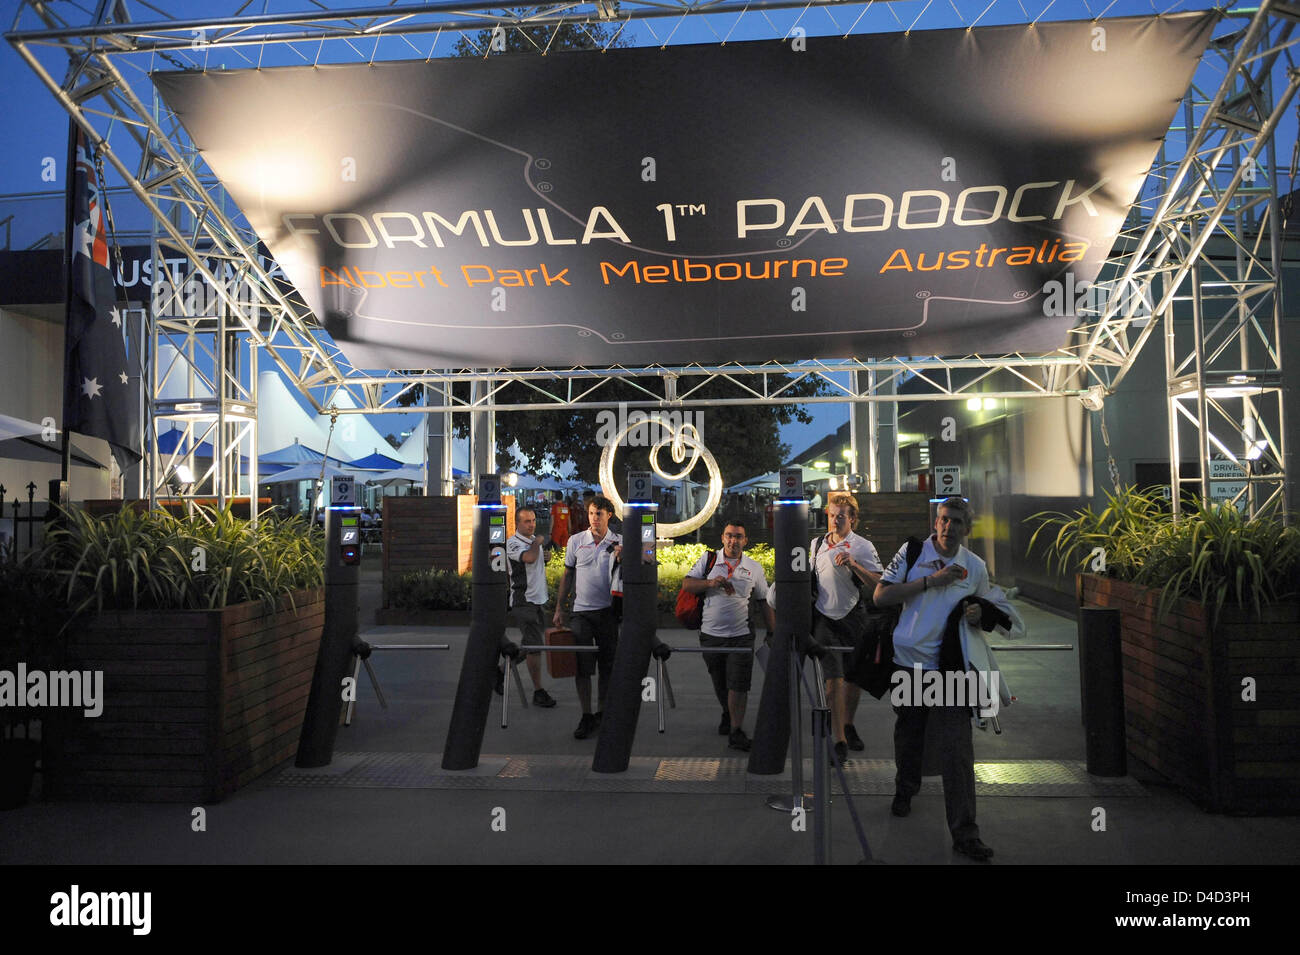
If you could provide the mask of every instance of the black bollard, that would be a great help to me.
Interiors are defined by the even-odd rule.
[[[472,547],[472,620],[441,764],[443,769],[458,770],[476,768],[488,718],[501,645],[506,627],[508,586],[505,546],[506,511],[504,505],[479,502],[474,509]]]
[[[654,533],[655,507],[629,504],[625,515],[621,561],[621,573],[623,584],[623,615],[613,667],[604,705],[599,735],[592,765],[593,772],[614,773],[627,771],[642,700],[642,682],[648,674],[652,648],[657,627],[658,570],[654,540],[641,541],[643,527]],[[656,693],[662,693],[664,688],[656,686]]]
[[[774,513],[774,541],[776,594],[775,607],[776,628],[768,657],[747,772],[762,775],[775,775],[783,772],[789,745],[791,714],[791,687],[790,648],[795,634],[809,634],[811,626],[811,598],[809,568],[808,505],[805,501],[777,501]],[[803,556],[795,570],[796,548]]]
[[[295,765],[302,768],[323,767],[331,763],[343,702],[343,682],[349,675],[353,644],[358,635],[358,595],[360,542],[359,509],[348,506],[330,506],[325,513],[325,611],[324,624]],[[331,500],[335,499],[340,481],[336,479],[331,484]]]
[[[1106,777],[1126,776],[1126,742],[1120,630],[1121,616],[1118,610],[1094,607],[1082,607],[1079,615],[1080,671],[1086,745],[1086,767],[1089,774]]]

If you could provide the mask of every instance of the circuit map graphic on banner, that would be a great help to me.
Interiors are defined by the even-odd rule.
[[[1076,317],[1043,308],[1046,281],[1095,281],[1211,34],[1213,13],[810,39],[805,50],[774,42],[256,70],[156,73],[156,84],[262,240],[349,359],[360,368],[723,362],[820,357],[1042,352],[1059,348]]]

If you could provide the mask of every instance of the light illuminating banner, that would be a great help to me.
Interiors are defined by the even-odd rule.
[[[155,74],[155,83],[277,260],[350,359],[362,368],[606,364],[1051,351],[1077,319],[1045,305],[1045,282],[1095,280],[1210,36],[1212,13],[805,40],[806,50],[773,42],[225,72]]]

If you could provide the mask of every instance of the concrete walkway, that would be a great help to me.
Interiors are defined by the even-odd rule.
[[[189,805],[34,803],[0,815],[0,863],[810,863],[813,830],[793,831],[790,816],[766,807],[767,794],[789,790],[788,777],[750,777],[743,760],[716,731],[719,709],[699,655],[678,654],[669,664],[677,705],[662,736],[655,731],[655,708],[643,705],[630,771],[613,777],[589,772],[596,741],[571,738],[579,716],[572,681],[544,680],[560,705],[548,711],[513,703],[509,728],[500,728],[500,698],[495,696],[478,770],[447,774],[438,767],[466,636],[464,628],[366,628],[366,640],[385,643],[451,643],[452,651],[376,652],[373,661],[390,708],[381,710],[363,670],[356,722],[339,731],[334,765],[307,773],[286,765],[207,811],[207,832],[192,832]],[[1004,652],[999,658],[1017,703],[1003,711],[1003,734],[975,733],[980,821],[984,841],[995,848],[997,864],[1292,864],[1300,853],[1300,819],[1206,815],[1178,793],[1146,781],[1097,779],[1084,771],[1077,652]],[[868,748],[848,761],[850,787],[875,857],[893,864],[971,864],[951,853],[938,777],[928,779],[906,820],[890,816],[893,716],[887,704],[865,697],[855,722]],[[1021,604],[1032,643],[1077,643],[1073,620]],[[844,797],[836,796],[832,810],[833,862],[852,863],[862,858]],[[689,631],[660,632],[668,644],[690,645],[698,639]],[[752,732],[762,672],[758,667],[745,728]],[[373,571],[364,602],[373,606]],[[1094,827],[1103,812],[1105,831]]]

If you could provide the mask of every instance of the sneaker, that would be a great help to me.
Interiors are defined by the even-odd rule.
[[[857,732],[854,724],[847,724],[844,726],[847,745],[850,750],[857,752],[861,752],[865,750],[865,744]]]
[[[504,691],[504,683],[505,675],[504,666],[498,666],[494,686],[494,692],[498,695],[503,695]]]
[[[838,762],[842,765],[846,763],[848,756],[848,748],[845,742],[841,742],[837,741],[834,745],[835,756]]]
[[[954,851],[967,856],[975,861],[988,862],[993,856],[995,852],[977,837],[973,837],[954,842],[953,847]]]
[[[593,735],[596,731],[599,725],[596,717],[589,713],[582,715],[579,723],[573,734],[575,739],[586,739]]]
[[[910,814],[911,802],[911,797],[900,793],[896,793],[891,804],[891,813],[897,817],[905,817]]]
[[[544,688],[535,690],[532,701],[534,706],[542,708],[551,708],[557,706],[557,702]]]
[[[730,736],[731,730],[731,724],[729,712],[723,711],[718,728],[718,735]]]
[[[751,751],[751,740],[742,728],[737,728],[729,732],[729,748],[745,752]]]

